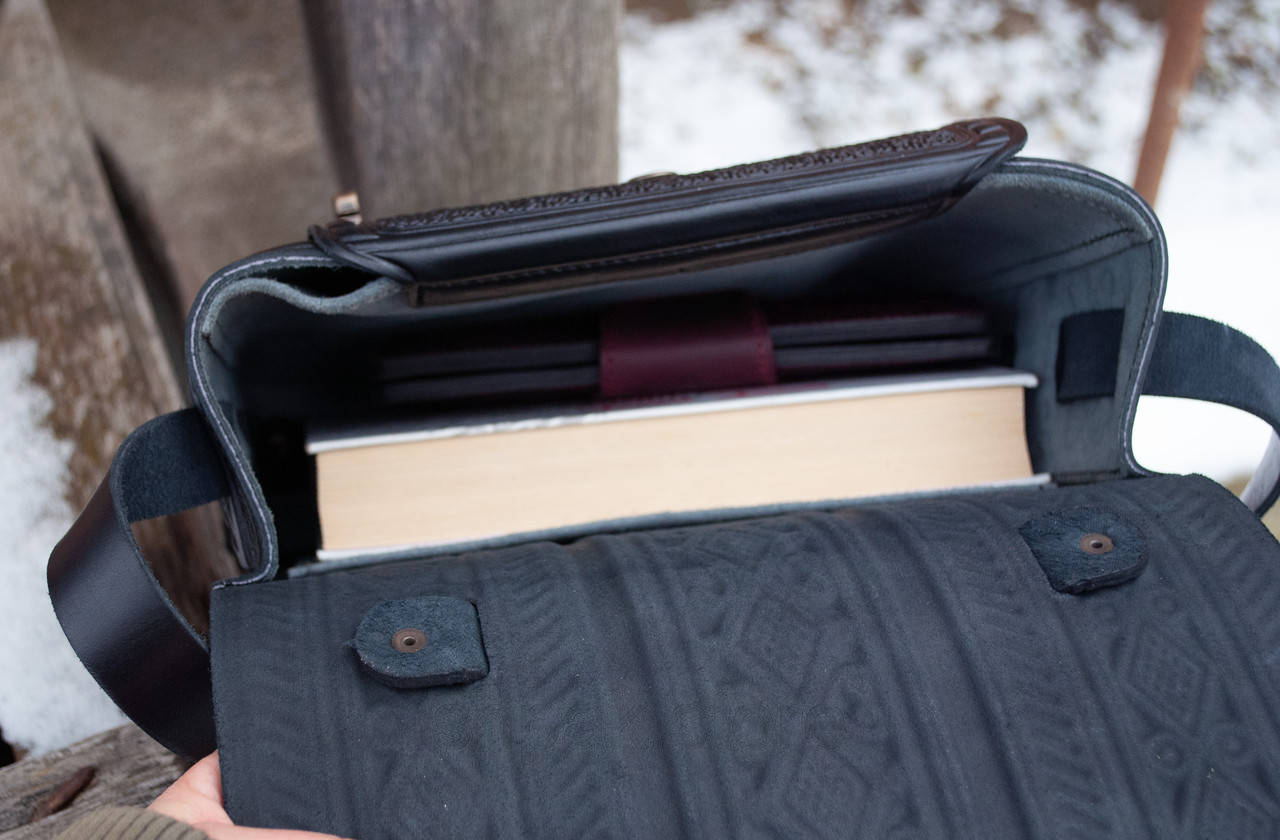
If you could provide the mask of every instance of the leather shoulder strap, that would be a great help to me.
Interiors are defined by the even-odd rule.
[[[152,572],[131,532],[130,523],[178,512],[225,497],[227,487],[220,456],[202,416],[193,408],[155,418],[134,431],[119,448],[106,478],[67,534],[53,550],[48,566],[49,592],[59,621],[78,656],[95,679],[129,717],[166,748],[192,759],[215,749],[208,646],[180,614]]]
[[[1142,388],[1143,395],[1187,398],[1218,403],[1249,412],[1268,423],[1274,429],[1264,457],[1241,496],[1241,500],[1261,517],[1276,501],[1280,493],[1280,369],[1266,350],[1248,336],[1223,324],[1198,316],[1165,312],[1161,316]],[[1123,310],[1109,309],[1075,314],[1061,324],[1057,377],[1058,400],[1062,401],[1113,396],[1116,386],[1116,361],[1125,320]]]
[[[1147,395],[1190,398],[1218,403],[1246,411],[1267,422],[1274,429],[1262,461],[1241,496],[1242,501],[1260,516],[1272,506],[1280,495],[1280,369],[1266,350],[1246,335],[1221,323],[1197,316],[1167,312],[1162,318],[1143,391]]]

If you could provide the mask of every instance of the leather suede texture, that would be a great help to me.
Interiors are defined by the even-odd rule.
[[[1156,477],[919,499],[700,526],[615,534],[340,571],[214,592],[213,676],[227,808],[245,824],[312,829],[371,840],[416,836],[481,837],[1270,838],[1280,832],[1280,673],[1280,551],[1256,518],[1218,485],[1200,477]],[[474,603],[489,664],[488,676],[466,685],[395,689],[364,672],[348,643],[366,612],[384,599],[450,595]],[[1055,591],[1021,531],[1029,521],[1083,509],[1105,514],[1077,526],[1126,528],[1141,535],[1145,564],[1135,577],[1081,595]]]

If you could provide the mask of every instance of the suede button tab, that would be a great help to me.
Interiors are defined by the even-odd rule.
[[[418,688],[469,683],[485,677],[489,671],[475,606],[467,600],[449,596],[424,596],[418,598],[382,601],[370,609],[361,620],[351,643],[364,670],[379,681],[398,688]]]
[[[1029,521],[1021,526],[1020,533],[1041,566],[1053,588],[1060,592],[1079,594],[1124,583],[1138,577],[1146,563],[1146,547],[1144,538],[1139,530],[1108,511],[1082,508],[1050,513]]]

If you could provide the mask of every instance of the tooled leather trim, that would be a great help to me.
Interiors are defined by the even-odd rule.
[[[651,177],[618,184],[471,206],[441,209],[425,213],[386,218],[370,223],[370,228],[377,234],[398,234],[415,232],[427,227],[490,219],[537,211],[600,203],[665,193],[747,179],[822,169],[841,164],[888,158],[963,145],[974,140],[974,132],[956,124],[932,131],[914,133],[852,145],[804,153],[772,160],[689,174]]]

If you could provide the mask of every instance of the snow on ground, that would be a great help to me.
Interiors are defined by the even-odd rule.
[[[994,114],[1020,119],[1031,131],[1026,154],[1075,160],[1127,181],[1133,171],[1160,58],[1161,32],[1123,6],[1103,1],[1092,14],[1063,0],[864,0],[849,7],[836,0],[744,1],[676,24],[655,24],[635,14],[625,20],[621,65],[621,177],[661,170],[693,171],[938,126],[957,118]],[[1271,251],[1280,219],[1280,110],[1265,76],[1251,75],[1240,54],[1276,58],[1263,33],[1280,33],[1280,2],[1258,7],[1249,0],[1219,0],[1211,6],[1210,43],[1211,84],[1189,97],[1157,207],[1169,234],[1171,262],[1168,308],[1213,316],[1243,329],[1280,355],[1280,280]],[[121,718],[74,659],[46,603],[43,561],[72,518],[62,498],[61,480],[68,444],[51,439],[40,423],[49,398],[29,383],[36,348],[28,342],[0,342],[0,438],[9,466],[0,476],[0,542],[25,564],[8,564],[13,576],[0,591],[0,724],[9,738],[36,751],[51,749],[115,724]],[[1228,409],[1143,400],[1136,437],[1141,462],[1168,471],[1201,471],[1223,479],[1250,471],[1265,443],[1263,425]],[[1264,18],[1235,26],[1246,12]]]
[[[35,369],[37,344],[26,339],[0,341],[0,438],[5,467],[0,474],[0,544],[12,562],[6,562],[4,585],[0,587],[0,725],[7,741],[40,754],[117,725],[125,720],[78,661],[63,634],[48,599],[44,560],[72,522],[73,513],[63,498],[66,463],[71,444],[54,439],[42,423],[52,406],[49,396],[30,381]]]
[[[1077,160],[1104,170],[1130,169],[1143,129],[1161,44],[1158,30],[1116,5],[1101,5],[1098,21],[1064,0],[1048,0],[1018,13],[1004,0],[921,0],[919,15],[901,14],[901,3],[865,0],[850,17],[839,0],[797,0],[779,8],[766,0],[747,0],[678,24],[654,24],[634,15],[625,21],[622,63],[622,178],[661,169],[693,170],[939,126],[958,118],[995,113],[1020,119],[1032,130],[1026,154]],[[1094,57],[1083,44],[1107,42],[1103,54]],[[993,28],[1009,33],[1006,38],[993,37]]]
[[[1120,4],[1103,2],[1092,13],[1064,0],[865,0],[850,6],[836,0],[746,0],[686,21],[658,24],[632,14],[625,22],[622,59],[622,178],[661,170],[692,171],[934,127],[962,117],[991,114],[1020,119],[1030,130],[1026,155],[1072,160],[1128,182],[1135,168],[1162,51],[1163,31]],[[1157,207],[1170,241],[1170,277],[1166,308],[1214,317],[1247,331],[1274,354],[1280,353],[1280,279],[1272,249],[1280,221],[1280,107],[1272,77],[1249,67],[1246,58],[1275,63],[1280,4],[1222,0],[1210,7],[1210,91],[1200,84],[1184,104],[1184,129],[1175,139]],[[1145,398],[1136,419],[1135,448],[1141,464],[1174,472],[1200,471],[1224,480],[1249,473],[1265,447],[1268,431],[1262,422],[1234,410],[1183,401]]]

